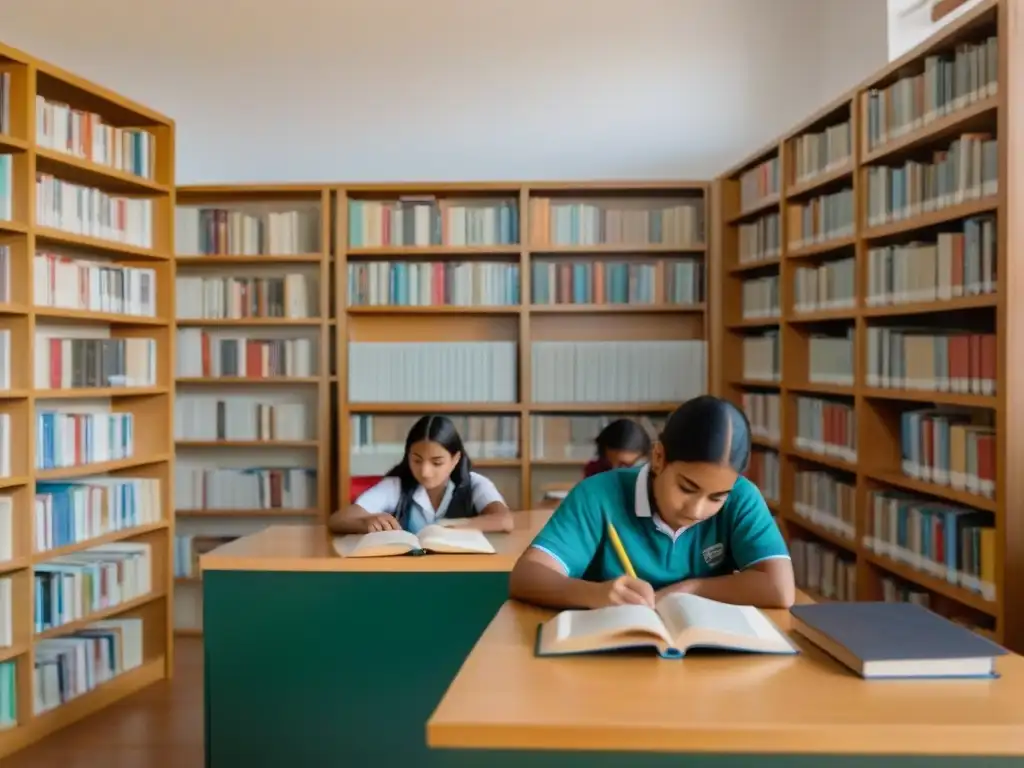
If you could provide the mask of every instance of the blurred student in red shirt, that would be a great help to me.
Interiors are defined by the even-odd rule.
[[[644,428],[632,420],[623,418],[612,421],[600,432],[595,441],[597,448],[597,456],[585,465],[584,472],[585,478],[596,474],[613,469],[632,467],[647,460],[651,449],[651,439]]]

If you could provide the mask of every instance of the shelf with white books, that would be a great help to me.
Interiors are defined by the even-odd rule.
[[[1018,407],[1013,361],[1022,353],[1011,329],[1021,322],[1009,309],[1015,254],[1024,242],[1015,221],[1017,180],[1024,174],[1016,100],[1005,85],[1022,77],[1024,44],[1007,0],[985,0],[898,61],[839,98],[772,145],[785,171],[778,204],[783,212],[825,194],[851,189],[851,197],[822,202],[835,236],[806,237],[806,209],[779,223],[779,339],[749,341],[757,331],[734,326],[745,296],[739,282],[768,275],[767,271],[730,274],[740,254],[776,231],[763,225],[743,240],[734,222],[749,227],[767,210],[738,218],[740,177],[765,161],[772,148],[759,152],[716,183],[722,265],[727,276],[718,299],[723,321],[717,329],[727,363],[716,371],[717,390],[743,404],[755,428],[755,439],[777,446],[780,459],[780,523],[792,542],[799,583],[832,599],[894,599],[920,602],[1016,649],[1024,648],[1024,622],[1012,607],[1021,600],[1024,524],[1012,468],[1021,462],[1021,444],[1012,428]],[[848,133],[853,157],[808,178],[795,170],[808,156],[821,158],[821,140],[802,137],[841,124],[843,155]],[[957,524],[942,526],[942,539],[956,554],[942,564],[933,560],[935,527],[921,529],[921,523],[938,515]],[[773,307],[774,286],[746,288],[752,308]],[[746,371],[728,366],[730,343],[743,348]],[[777,377],[774,388],[751,387],[751,378]],[[920,529],[911,540],[891,532]]]
[[[539,498],[533,465],[579,477],[578,465],[535,462],[528,450],[531,414],[579,414],[579,419],[615,414],[657,417],[693,394],[705,391],[706,235],[706,184],[685,182],[516,184],[498,183],[357,185],[337,189],[337,260],[335,297],[340,308],[336,323],[339,503],[347,503],[354,490],[375,476],[352,424],[387,423],[392,431],[426,413],[449,413],[454,419],[515,420],[520,448],[514,456],[472,455],[476,465],[498,480],[511,506],[530,505]],[[558,356],[555,347],[601,354],[618,365],[662,365],[666,375],[647,377],[664,389],[580,392],[537,377],[538,356]],[[450,370],[487,372],[477,386],[462,374],[445,385]],[[392,450],[372,468],[384,473],[396,460]],[[381,378],[378,372],[403,366],[415,373]],[[687,370],[686,391],[670,389]],[[602,332],[614,312],[617,330]]]
[[[173,651],[170,629],[172,470],[172,332],[174,284],[171,256],[174,124],[170,119],[23,52],[0,46],[0,492],[0,758],[170,673]],[[147,587],[120,601],[67,617],[42,629],[38,624],[40,581],[52,566],[74,568],[73,559],[85,552],[97,553],[113,573],[138,575]],[[52,698],[54,680],[65,674],[79,645],[92,657],[97,643],[112,643],[121,659],[140,657],[144,673],[123,666],[93,670],[90,685]],[[8,675],[13,675],[15,702],[10,701]],[[145,550],[144,564],[128,549]]]
[[[176,291],[175,448],[177,452],[175,573],[180,575],[178,550],[183,540],[242,536],[274,523],[323,521],[331,509],[330,470],[331,435],[321,430],[329,422],[332,309],[331,196],[326,186],[288,185],[187,186],[176,189],[175,247]],[[180,580],[175,595],[175,632],[201,633],[201,594],[198,581]]]

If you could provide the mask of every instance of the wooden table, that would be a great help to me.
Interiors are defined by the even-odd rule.
[[[476,764],[470,755],[487,755],[489,768],[517,765],[601,768],[623,765],[630,768],[769,765],[786,766],[864,765],[967,766],[1021,766],[1024,753],[1024,659],[1015,655],[998,660],[1002,679],[989,681],[864,681],[792,632],[803,653],[795,658],[736,655],[696,656],[680,661],[634,656],[536,658],[533,652],[537,626],[554,613],[508,601],[487,628],[429,721],[426,736],[432,748],[453,748],[468,756],[465,765]],[[768,612],[782,629],[791,629],[788,611]],[[971,759],[963,756],[1012,756]]]
[[[206,690],[206,765],[210,768],[302,768],[334,765],[371,766],[399,759],[399,763],[426,767],[440,757],[426,748],[422,727],[471,649],[508,595],[508,573],[551,511],[516,512],[516,531],[489,535],[498,555],[426,555],[421,557],[343,558],[334,553],[329,533],[321,526],[274,526],[228,544],[202,556]]]

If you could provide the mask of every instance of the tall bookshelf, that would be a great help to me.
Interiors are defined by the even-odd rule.
[[[331,190],[325,186],[289,185],[182,186],[177,189],[176,242],[177,292],[176,321],[177,346],[175,436],[178,460],[174,574],[176,583],[175,629],[181,634],[201,634],[202,605],[198,555],[226,541],[270,525],[324,521],[331,507],[330,357],[332,346]]]
[[[337,190],[337,326],[338,500],[344,505],[358,491],[352,479],[383,475],[402,455],[405,434],[414,420],[427,412],[456,416],[475,467],[495,481],[513,509],[537,504],[547,484],[576,480],[594,451],[593,440],[606,419],[635,415],[653,428],[678,402],[707,390],[705,274],[707,184],[681,182],[491,184],[349,185]]]
[[[174,121],[20,51],[0,45],[0,527],[0,758],[171,674],[173,650],[171,631],[173,504],[172,382],[174,281],[171,254],[174,195]],[[80,647],[90,659],[117,645],[118,666],[92,669],[94,686],[63,693],[57,679]],[[70,600],[89,570],[85,558],[108,579],[103,601]]]
[[[798,580],[827,599],[909,600],[925,604],[1019,650],[1024,648],[1024,619],[1019,612],[1024,581],[1023,481],[1016,470],[1024,447],[1013,428],[1023,411],[1014,364],[1023,351],[1009,302],[1022,277],[1010,256],[1024,246],[1024,230],[1014,216],[1024,166],[1021,143],[1024,65],[1024,1],[992,0],[979,6],[724,175],[714,185],[721,295],[712,330],[723,353],[713,374],[717,391],[745,406],[754,424],[759,449],[753,469],[791,543]]]

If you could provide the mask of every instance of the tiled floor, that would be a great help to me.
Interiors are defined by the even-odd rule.
[[[175,643],[175,675],[171,683],[159,682],[117,704],[1,761],[4,768],[162,768],[200,768],[203,764],[203,710],[202,639],[178,637]]]

